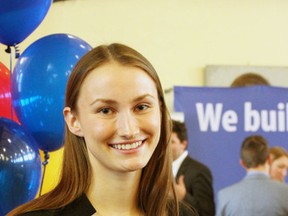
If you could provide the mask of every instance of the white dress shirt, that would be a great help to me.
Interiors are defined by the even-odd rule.
[[[173,176],[176,177],[178,171],[182,163],[188,154],[188,152],[186,149],[174,162],[173,160],[172,167]]]

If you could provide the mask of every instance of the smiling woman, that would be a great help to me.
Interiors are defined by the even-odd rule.
[[[94,214],[105,216],[135,216],[198,215],[193,210],[178,204],[174,189],[171,165],[172,161],[169,147],[170,129],[170,119],[166,106],[160,81],[156,72],[148,60],[135,50],[122,44],[110,44],[96,47],[88,53],[78,62],[70,76],[67,85],[65,106],[63,113],[66,122],[63,165],[61,178],[59,184],[50,192],[14,210],[9,215],[73,215],[90,216]]]

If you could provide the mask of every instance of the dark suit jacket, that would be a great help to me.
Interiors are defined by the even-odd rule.
[[[186,188],[187,192],[184,201],[190,205],[198,210],[200,216],[215,216],[215,210],[214,195],[213,188],[212,175],[208,167],[198,161],[197,161],[188,156],[184,160],[181,165],[178,171],[176,177],[177,181],[180,175],[184,175],[184,181]]]

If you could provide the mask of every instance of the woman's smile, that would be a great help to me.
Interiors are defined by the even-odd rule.
[[[144,142],[144,140],[139,140],[139,141],[123,142],[124,143],[114,144],[110,144],[111,147],[119,150],[134,150],[140,147],[141,147]]]

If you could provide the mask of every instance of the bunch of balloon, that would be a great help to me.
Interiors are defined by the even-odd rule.
[[[14,113],[11,97],[11,83],[12,59],[11,47],[15,47],[15,55],[16,59],[20,55],[18,47],[18,44],[28,37],[40,24],[45,17],[52,3],[52,0],[0,0],[0,43],[7,46],[6,52],[10,54],[10,71],[0,62],[0,152],[0,216],[4,215],[13,208],[34,198],[38,191],[41,178],[41,161],[37,144],[35,140],[19,123],[18,119]]]
[[[0,189],[0,216],[4,216],[11,210],[17,206],[35,198],[41,181],[41,160],[36,142],[32,136],[19,124],[7,118],[0,117]]]
[[[0,0],[0,30],[1,28],[0,35],[0,43],[7,45],[6,51],[10,53],[10,46],[16,46],[30,35],[41,23],[45,17],[51,5],[52,0],[24,0],[26,1],[18,0]]]
[[[43,150],[45,155],[44,168],[42,182],[44,178],[46,165],[48,162],[49,152],[57,150],[63,146],[64,128],[64,121],[62,113],[64,106],[65,91],[68,78],[73,68],[79,59],[92,48],[88,43],[77,37],[69,34],[52,34],[39,39],[26,48],[19,58],[14,68],[12,79],[12,102],[16,113],[21,125],[29,131],[36,141],[39,149]],[[39,191],[41,196],[42,183]]]

